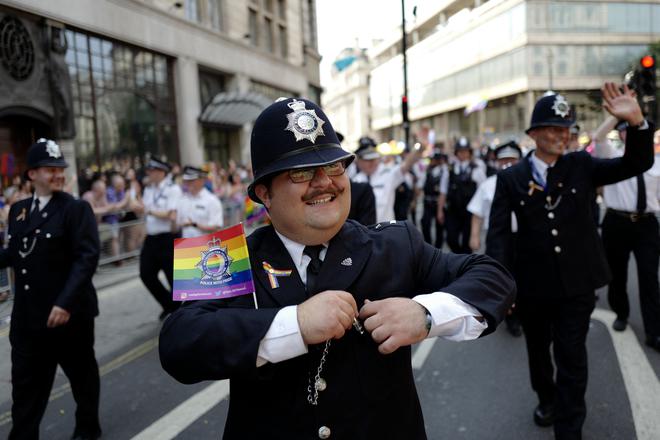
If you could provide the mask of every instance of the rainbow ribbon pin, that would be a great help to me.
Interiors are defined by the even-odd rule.
[[[262,264],[265,271],[268,275],[269,281],[272,289],[275,289],[279,287],[279,283],[277,278],[281,276],[290,276],[293,270],[283,270],[275,269],[268,263],[264,261]]]

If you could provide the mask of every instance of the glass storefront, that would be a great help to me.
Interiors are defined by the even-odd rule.
[[[142,160],[147,153],[166,157],[172,161],[178,161],[178,146],[171,60],[162,55],[78,31],[69,29],[66,33],[68,48],[66,59],[72,84],[76,131],[75,147],[78,168],[111,169],[120,159]]]

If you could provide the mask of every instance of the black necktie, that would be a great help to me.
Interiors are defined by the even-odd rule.
[[[636,176],[637,178],[637,200],[636,211],[639,213],[644,213],[646,209],[647,205],[646,194],[646,189],[643,174],[640,174]]]
[[[311,260],[307,267],[306,274],[307,272],[307,280],[306,284],[308,296],[311,296],[316,293],[315,286],[316,280],[321,268],[322,262],[320,258],[320,252],[324,249],[324,245],[317,245],[313,246],[306,246],[303,251],[304,254],[309,256]]]
[[[35,198],[34,203],[34,208],[32,212],[37,213],[40,211],[40,202],[39,198]]]

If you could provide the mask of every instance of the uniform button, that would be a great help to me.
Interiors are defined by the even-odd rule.
[[[561,247],[559,246],[555,246],[554,249],[555,253],[559,253],[558,254],[561,252]]]
[[[26,284],[25,286],[24,284],[24,290],[27,290],[25,291],[29,290],[30,286]]]
[[[23,242],[27,242],[28,238],[27,237],[23,237]]]
[[[576,194],[576,189],[574,188],[572,188],[571,191],[573,194]]]
[[[331,434],[331,430],[327,426],[323,426],[319,428],[318,432],[319,438],[323,439],[327,439],[329,438]]]
[[[40,229],[36,229],[35,232],[37,234],[39,234],[41,232]]]
[[[557,236],[558,235],[558,231],[556,229],[552,229],[551,232],[551,233],[553,236]]]
[[[27,270],[26,269],[22,269],[21,272],[22,274],[26,274],[27,272]]]
[[[46,238],[50,238],[51,236],[50,232],[49,234],[48,232],[46,235]]]
[[[521,207],[522,206],[526,205],[525,204],[525,203],[522,199],[520,202]]]
[[[555,216],[553,212],[549,212],[548,214],[548,218],[550,219],[554,219]]]

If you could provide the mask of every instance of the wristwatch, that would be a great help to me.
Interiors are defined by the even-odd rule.
[[[427,308],[423,306],[422,307],[424,308],[426,321],[425,322],[425,328],[427,332],[427,336],[428,335],[433,325],[433,319],[431,314]]]

